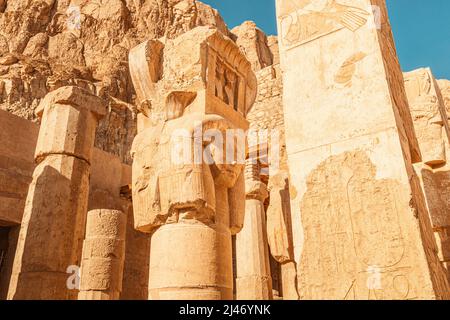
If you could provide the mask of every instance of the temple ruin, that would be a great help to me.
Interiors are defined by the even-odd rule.
[[[0,214],[0,299],[5,300],[376,300],[449,300],[450,292],[450,80],[436,80],[430,68],[401,72],[384,0],[348,0],[322,1],[276,0],[278,36],[267,36],[251,21],[229,30],[217,10],[196,0],[96,1],[38,1],[0,0]]]

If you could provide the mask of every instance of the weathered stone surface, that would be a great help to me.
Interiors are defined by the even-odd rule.
[[[416,164],[415,168],[423,189],[430,218],[438,248],[439,259],[447,270],[446,265],[450,258],[448,254],[449,250],[448,232],[450,228],[449,202],[450,194],[450,174],[448,161],[450,132],[447,112],[443,95],[430,69],[419,69],[405,74],[405,85],[409,100],[423,158],[422,163]],[[450,273],[448,274],[450,280]]]
[[[121,211],[105,209],[99,209],[88,212],[86,227],[86,236],[83,246],[83,252],[81,266],[81,274],[80,291],[78,297],[79,300],[119,300],[122,289],[122,283],[124,267],[127,215]]]
[[[293,260],[293,250],[291,237],[290,224],[289,222],[291,213],[290,210],[290,203],[288,184],[288,178],[284,175],[281,174],[270,177],[269,181],[270,199],[270,203],[267,210],[267,217],[268,239],[271,253],[275,260],[282,263]]]
[[[273,64],[273,54],[269,48],[267,36],[258,28],[254,22],[250,21],[245,21],[242,25],[238,26],[231,30],[233,37],[238,45],[252,64],[252,67],[255,72],[265,68]]]
[[[448,123],[448,118],[444,103],[438,86],[430,69],[419,69],[404,74],[406,92],[408,99],[420,148],[423,163],[432,166],[441,165],[446,163],[445,146],[445,141],[450,135],[450,129]]]
[[[450,109],[450,80],[443,79],[437,81],[438,85],[440,88],[444,101],[445,105],[447,109],[447,113]]]
[[[36,167],[30,187],[25,208],[8,296],[9,299],[69,299],[69,291],[66,285],[67,278],[66,269],[72,265],[77,266],[81,262],[78,254],[81,250],[86,210],[89,184],[89,166],[85,161],[73,157],[62,155],[50,155]]]
[[[62,87],[48,94],[42,101],[40,105],[37,109],[38,114],[42,116],[41,127],[35,153],[36,159],[39,162],[48,155],[55,154],[63,154],[73,156],[84,160],[90,163],[91,159],[96,127],[99,119],[106,115],[106,103],[100,98],[90,94],[85,90],[75,87]]]
[[[9,229],[7,242],[8,246],[6,253],[3,257],[2,266],[0,272],[0,300],[7,300],[8,289],[10,284],[10,280],[13,268],[14,258],[16,250],[20,229],[20,225],[15,225]]]
[[[89,227],[84,249],[82,290],[79,299],[231,299],[233,292],[231,235],[236,235],[237,299],[326,299],[410,299],[447,298],[450,258],[448,208],[450,184],[447,156],[450,152],[448,120],[450,81],[435,81],[428,69],[406,74],[404,86],[382,0],[347,0],[325,1],[280,0],[280,37],[266,36],[250,21],[229,31],[216,11],[195,0],[48,0],[36,1],[0,0],[0,110],[0,153],[0,227],[20,224],[25,209],[21,235],[17,226],[10,230],[8,250],[0,275],[0,298],[6,297],[11,273],[10,298],[75,299],[79,292],[67,289],[71,275],[65,272],[70,262],[73,271],[80,263],[86,210],[123,211],[120,216],[128,221],[110,223],[102,230]],[[241,159],[256,157],[259,169],[252,165],[251,176],[245,184],[241,161],[222,163],[220,139],[228,129],[258,129],[261,137],[248,139],[248,149]],[[22,121],[10,113],[38,122],[36,116],[44,116],[37,144],[38,123]],[[198,152],[207,154],[210,161],[183,161]],[[233,154],[244,150],[245,138],[237,137]],[[134,168],[132,177],[130,150],[133,141]],[[381,22],[382,29],[375,31],[374,23]],[[25,207],[25,196],[29,186],[28,202]],[[36,167],[33,154],[36,145]]]
[[[289,188],[289,178],[286,172],[281,171],[269,177],[269,182],[270,202],[267,209],[267,231],[269,248],[272,256],[281,266],[282,297],[286,300],[297,300],[298,298],[296,275],[296,265],[294,257],[294,248],[293,244]]]
[[[6,7],[6,0],[0,0],[0,12],[4,12],[4,11]]]
[[[131,164],[130,149],[136,130],[137,103],[128,67],[128,51],[139,43],[147,39],[163,37],[174,38],[197,26],[209,25],[214,26],[228,36],[229,31],[217,11],[199,1],[189,0],[180,0],[112,1],[68,1],[56,0],[52,2],[11,0],[6,13],[0,13],[0,29],[4,30],[0,36],[0,58],[16,62],[9,67],[0,65],[0,108],[30,120],[37,121],[35,110],[40,100],[50,91],[66,85],[76,85],[84,88],[109,102],[108,115],[101,121],[96,135],[95,146],[103,150],[117,155],[126,163]],[[257,48],[260,53],[258,57],[249,54],[247,58],[255,65],[265,66],[269,61],[270,56],[277,54],[266,47],[264,34],[247,22],[233,38],[245,47]],[[8,83],[8,93],[1,94],[2,80]]]
[[[0,189],[5,192],[0,195],[0,210],[1,214],[0,225],[13,226],[18,225],[10,233],[10,246],[4,263],[5,267],[0,277],[0,298],[6,299],[16,246],[19,234],[28,188],[32,180],[33,171],[35,167],[34,160],[34,152],[36,147],[39,128],[37,124],[18,117],[5,111],[0,111],[0,124],[2,128],[0,135],[1,144],[0,149],[0,162],[1,172],[5,174],[6,181],[1,180]],[[91,163],[89,190],[89,210],[101,208],[115,208],[122,207],[128,215],[126,250],[126,258],[121,299],[147,299],[148,293],[148,275],[149,235],[134,230],[131,200],[120,200],[121,187],[131,185],[131,167],[120,163],[120,159],[116,156],[107,153],[94,147]],[[66,279],[71,275],[67,274]]]
[[[136,84],[137,92],[144,102],[140,109],[145,110],[147,101],[151,99],[151,113],[142,112],[139,116],[139,133],[134,142],[133,153],[137,155],[133,165],[134,175],[133,190],[134,194],[135,224],[137,228],[144,229],[148,226],[154,227],[168,219],[167,213],[159,214],[171,209],[172,204],[191,202],[200,205],[205,200],[197,199],[198,195],[207,192],[200,183],[199,190],[190,190],[188,186],[197,183],[195,179],[206,179],[201,177],[202,164],[171,164],[169,159],[174,160],[171,148],[175,143],[174,139],[180,130],[186,130],[188,135],[193,133],[199,123],[202,124],[201,132],[215,129],[225,133],[226,129],[247,128],[248,124],[244,117],[254,100],[256,92],[256,80],[248,62],[232,41],[213,29],[206,27],[200,27],[166,44],[164,52],[168,66],[163,68],[168,74],[164,74],[161,81],[153,82],[151,78],[140,77],[141,73],[140,62],[146,64],[146,56],[139,56],[143,52],[139,46],[131,52],[131,66]],[[223,83],[217,82],[215,68],[216,59],[231,59],[239,73],[247,76],[245,82],[240,80],[240,86],[230,93],[231,100],[224,101]],[[183,171],[188,169],[190,165],[197,175],[191,177],[192,181],[186,181],[181,184],[171,185],[171,172],[178,171],[179,179],[184,179]],[[158,171],[160,172],[159,187],[171,188],[171,192],[160,191],[161,197],[157,208],[149,203],[147,193],[154,197]],[[211,65],[207,70],[205,58],[206,53],[212,56],[207,60]],[[233,49],[224,52],[229,56],[221,56],[222,49],[226,47]],[[171,119],[163,127],[160,120]],[[147,176],[154,181],[148,186]],[[236,101],[236,111],[231,106]],[[174,187],[180,188],[179,192],[173,191]],[[149,159],[156,165],[148,164]],[[217,88],[221,89],[221,99],[219,92]],[[143,88],[154,88],[147,91]],[[173,99],[165,99],[165,97],[173,97]],[[187,136],[187,140],[195,138]],[[188,94],[190,99],[184,99]],[[170,92],[170,88],[177,90]],[[209,70],[208,76],[205,71]]]
[[[121,296],[121,300],[148,300],[149,265],[150,249],[150,235],[138,231],[134,228],[133,211],[132,203],[128,202],[128,207],[122,206],[127,214],[126,248],[124,270],[123,284]]]
[[[262,170],[261,175],[268,182],[270,194],[267,210],[267,236],[271,255],[280,265],[281,286],[278,293],[285,299],[294,300],[298,299],[296,273],[296,266],[293,255],[292,228],[290,220],[289,173],[287,159],[285,137],[285,128],[282,95],[283,88],[278,49],[278,38],[270,35],[267,39],[267,44],[272,54],[274,64],[256,72],[258,84],[258,94],[254,105],[247,115],[250,125],[250,129],[259,132],[267,132],[268,141],[258,141],[266,144],[265,150],[259,150],[258,153],[266,153],[265,166]],[[268,163],[272,164],[270,168]]]
[[[290,184],[295,259],[298,264],[298,286],[301,299],[440,299],[449,297],[449,285],[436,253],[437,249],[424,199],[411,163],[421,159],[403,84],[403,79],[397,59],[384,1],[355,0],[351,1],[315,2],[292,1],[277,1],[278,23],[284,88],[283,92],[287,150],[291,177]],[[374,12],[366,9],[375,4],[380,8],[381,29],[377,29]]]

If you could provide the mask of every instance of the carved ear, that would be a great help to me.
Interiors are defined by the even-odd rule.
[[[182,116],[185,109],[194,101],[197,96],[197,93],[193,92],[178,91],[174,91],[169,94],[166,99],[166,114],[167,120],[170,120],[178,118]]]
[[[155,94],[155,84],[161,79],[163,70],[162,65],[164,44],[157,40],[149,40],[132,49],[129,54],[129,67],[131,76],[137,96],[138,103],[141,104],[147,101],[151,101]]]
[[[238,233],[243,229],[245,210],[245,181],[244,170],[243,170],[236,183],[234,187],[228,190],[228,195],[230,218],[230,229],[233,236]]]

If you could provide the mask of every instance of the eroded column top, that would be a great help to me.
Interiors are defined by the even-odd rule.
[[[54,154],[73,156],[84,160],[90,163],[95,136],[95,133],[98,122],[107,112],[107,102],[81,88],[73,86],[66,86],[58,89],[48,94],[41,102],[36,111],[37,115],[41,118],[41,126],[35,154],[36,163],[40,163],[46,156]]]

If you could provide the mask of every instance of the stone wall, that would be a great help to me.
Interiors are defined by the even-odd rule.
[[[38,127],[28,121],[12,115],[7,112],[0,110],[0,191],[0,225],[16,225],[20,224],[23,211],[25,198],[27,194],[28,188],[34,168],[34,150],[38,134]]]

